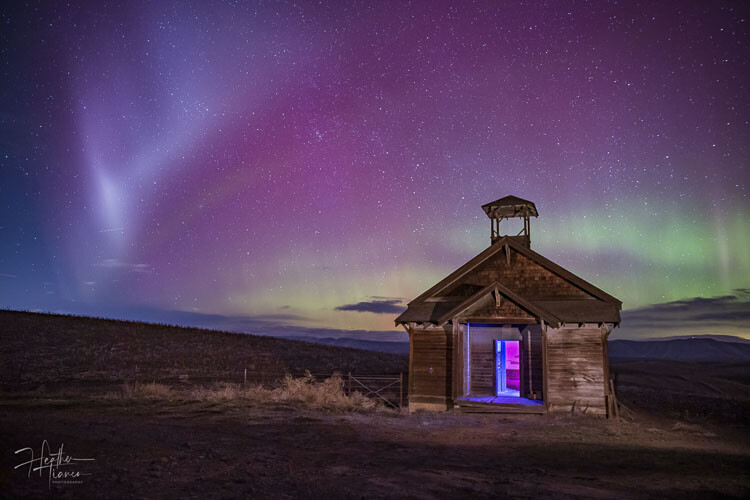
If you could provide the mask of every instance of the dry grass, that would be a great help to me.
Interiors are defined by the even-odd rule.
[[[199,387],[191,390],[188,395],[188,399],[200,401],[229,401],[241,399],[250,399],[248,390],[244,389],[239,384],[227,383],[215,388]]]
[[[383,405],[372,399],[364,397],[360,392],[353,392],[350,396],[344,392],[344,382],[340,375],[335,375],[322,381],[317,381],[308,371],[304,377],[294,378],[288,375],[284,378],[281,387],[270,390],[271,401],[283,401],[300,402],[314,408],[335,409],[348,411],[384,409]]]
[[[177,399],[218,402],[227,401],[244,401],[258,403],[298,403],[308,408],[349,412],[374,411],[392,411],[380,402],[369,398],[356,391],[348,396],[344,389],[344,380],[337,374],[322,380],[317,380],[308,372],[302,377],[285,376],[279,387],[269,388],[258,385],[243,387],[238,384],[227,383],[216,387],[197,387],[189,389],[177,390],[165,384],[152,382],[143,384],[135,383],[125,383],[120,394],[109,394],[109,397],[119,397],[129,399],[158,399],[173,400]]]
[[[122,396],[129,398],[162,399],[167,399],[172,397],[175,393],[168,385],[154,382],[146,383],[141,383],[135,382],[133,383],[125,383],[122,387]]]

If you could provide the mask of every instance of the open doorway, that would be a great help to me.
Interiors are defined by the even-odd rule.
[[[496,396],[515,397],[520,397],[520,350],[519,341],[495,340],[495,347],[496,373]]]

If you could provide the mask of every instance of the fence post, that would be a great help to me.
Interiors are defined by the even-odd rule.
[[[351,396],[351,372],[348,372],[347,392],[347,396]]]
[[[403,372],[400,372],[399,389],[400,392],[399,397],[399,410],[403,410]]]
[[[247,384],[247,368],[245,368],[244,371],[244,379],[243,386],[246,386]]]

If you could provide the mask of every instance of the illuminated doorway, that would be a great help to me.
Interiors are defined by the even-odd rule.
[[[496,396],[520,397],[520,356],[519,341],[495,340],[496,366]]]

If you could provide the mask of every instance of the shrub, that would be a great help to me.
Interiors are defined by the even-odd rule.
[[[380,402],[366,397],[359,392],[354,392],[350,395],[346,394],[342,377],[337,374],[318,382],[308,371],[304,376],[297,378],[287,374],[279,387],[271,389],[258,385],[244,388],[237,384],[227,384],[213,388],[198,387],[184,393],[174,391],[167,385],[154,382],[143,384],[136,383],[123,385],[122,396],[128,398],[145,398],[168,399],[178,395],[198,401],[219,401],[242,400],[258,402],[284,402],[301,403],[312,408],[343,411],[388,411],[387,407]]]
[[[271,397],[273,401],[297,401],[316,408],[330,409],[350,411],[365,410],[374,410],[385,409],[377,401],[365,397],[357,391],[348,396],[344,390],[344,381],[340,375],[336,374],[325,380],[318,382],[308,371],[303,377],[295,378],[290,375],[286,375],[280,387],[271,391]]]

